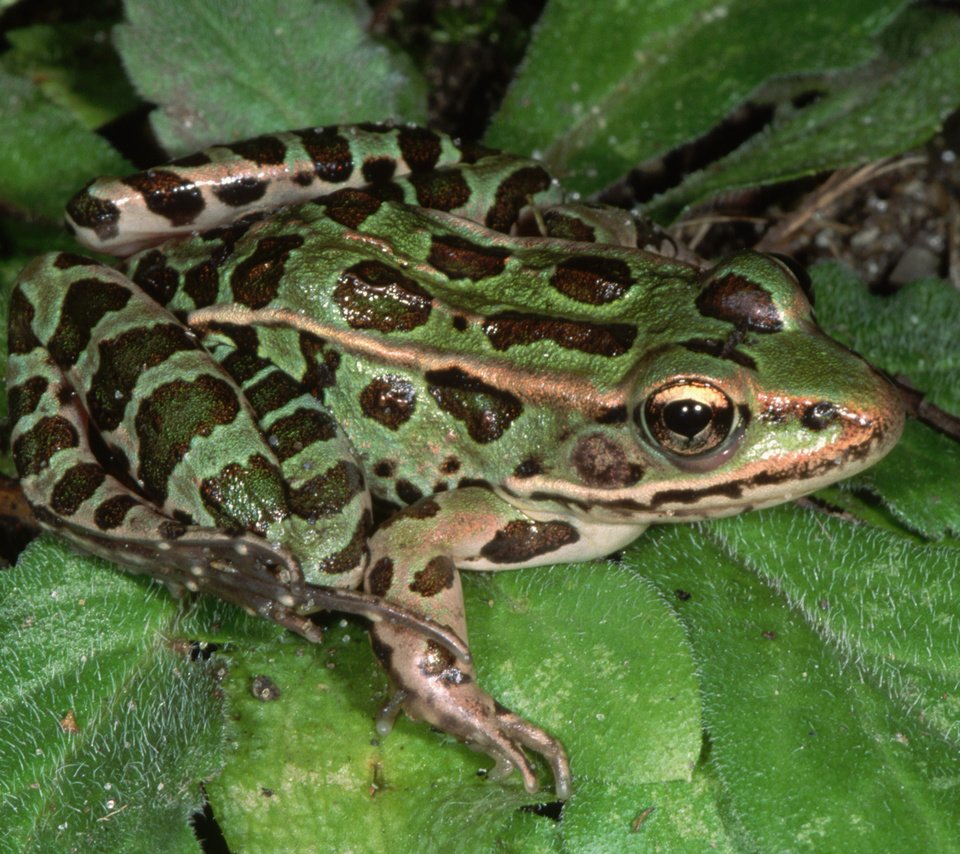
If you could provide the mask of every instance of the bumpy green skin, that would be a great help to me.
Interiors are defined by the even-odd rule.
[[[308,614],[324,607],[362,613],[374,620],[373,647],[403,697],[380,722],[403,709],[491,753],[502,772],[517,767],[531,792],[538,784],[524,748],[542,753],[552,765],[560,797],[570,794],[569,762],[557,740],[495,703],[476,683],[472,666],[437,624],[467,638],[458,568],[501,569],[601,556],[628,542],[652,522],[713,517],[786,500],[872,464],[896,442],[904,418],[897,396],[880,374],[818,331],[798,280],[780,260],[745,252],[710,270],[642,248],[661,244],[661,236],[619,211],[564,204],[548,174],[535,162],[458,145],[422,129],[366,126],[292,132],[221,147],[130,178],[96,181],[70,202],[69,225],[91,247],[132,254],[120,271],[63,252],[38,259],[22,273],[11,303],[9,377],[14,455],[26,493],[42,523],[86,549],[191,590],[209,591],[314,637]]]

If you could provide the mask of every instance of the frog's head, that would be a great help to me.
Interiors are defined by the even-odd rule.
[[[873,464],[891,449],[901,433],[904,416],[901,400],[891,383],[856,354],[825,335],[815,323],[803,276],[780,258],[742,252],[705,273],[686,299],[692,302],[637,361],[625,383],[625,397],[618,423],[583,424],[565,446],[566,498],[594,518],[642,522],[705,518],[778,503],[812,491]]]

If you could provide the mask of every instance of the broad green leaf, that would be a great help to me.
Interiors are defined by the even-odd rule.
[[[262,0],[256,3],[211,3],[206,0],[126,0],[127,23],[117,28],[115,39],[128,73],[141,95],[159,106],[152,119],[160,143],[172,154],[181,154],[214,143],[259,133],[346,121],[398,119],[420,121],[425,118],[425,87],[421,77],[404,58],[366,35],[365,28],[370,13],[352,0]]]
[[[746,835],[746,850],[885,851],[893,839],[902,851],[950,851],[960,846],[960,758],[954,741],[958,720],[953,699],[930,705],[928,687],[938,682],[958,696],[958,598],[949,594],[960,566],[957,550],[928,548],[912,553],[897,547],[897,538],[876,532],[872,554],[850,544],[862,542],[840,522],[816,519],[793,508],[779,508],[693,529],[663,527],[654,530],[628,554],[663,590],[683,590],[675,606],[687,626],[699,663],[704,692],[704,719],[728,824]],[[939,570],[935,583],[945,588],[919,620],[899,613],[901,599],[919,612],[926,597],[913,565],[919,561]],[[923,703],[908,705],[900,689],[919,673]],[[880,653],[891,657],[882,668],[872,669]],[[887,577],[875,596],[871,584]],[[936,721],[926,719],[928,709],[936,712]]]
[[[0,824],[4,844],[19,852],[143,850],[147,838],[155,851],[200,851],[188,822],[191,814],[203,804],[199,781],[221,765],[222,709],[209,668],[175,652],[177,604],[157,586],[114,571],[102,561],[75,556],[69,548],[49,537],[33,542],[14,569],[0,572]]]
[[[927,141],[941,128],[944,120],[960,106],[960,19],[948,9],[909,9],[882,36],[885,54],[855,70],[830,74],[809,81],[806,88],[821,94],[816,101],[803,109],[789,109],[767,129],[703,171],[690,175],[681,185],[656,199],[644,212],[658,219],[670,220],[689,205],[721,191],[785,181],[823,171],[862,164],[898,154]],[[802,80],[795,81],[795,88],[802,89]]]
[[[33,217],[42,217],[52,222],[61,219],[64,203],[94,175],[129,172],[131,167],[103,139],[87,129],[67,110],[50,102],[31,82],[0,70],[0,206]]]
[[[625,786],[590,780],[582,784],[563,812],[563,833],[566,849],[580,854],[612,852],[689,851],[734,852],[742,850],[731,837],[716,802],[716,784],[711,781],[710,769],[700,767],[692,780]]]
[[[9,71],[32,79],[50,100],[68,110],[89,128],[96,129],[139,105],[109,40],[109,23],[92,20],[72,24],[31,26],[7,32],[6,37],[13,48],[3,56],[3,65]]]
[[[624,175],[630,168],[705,133],[769,79],[785,75],[817,72],[862,64],[877,54],[876,35],[905,4],[899,0],[850,0],[841,4],[824,0],[797,3],[792,0],[734,0],[720,5],[706,0],[643,3],[605,2],[592,3],[588,12],[578,0],[552,0],[539,23],[525,63],[489,130],[488,141],[512,151],[538,151],[566,185],[582,192],[593,191]]]
[[[207,788],[231,844],[243,850],[297,850],[322,837],[334,848],[350,845],[361,852],[406,845],[482,850],[495,838],[510,838],[524,852],[537,844],[551,851],[563,832],[550,822],[516,812],[521,805],[552,799],[548,791],[533,799],[523,792],[516,775],[502,783],[483,782],[476,774],[493,763],[404,718],[383,742],[375,738],[374,715],[386,696],[384,679],[374,668],[364,633],[352,623],[329,633],[322,646],[310,647],[288,637],[233,657],[224,687],[231,706],[231,739],[236,745],[223,774]],[[467,583],[473,647],[481,682],[511,708],[560,736],[571,754],[578,782],[592,780],[609,792],[628,794],[644,783],[689,779],[701,747],[699,702],[689,649],[675,620],[653,588],[612,565],[585,565],[470,578]],[[249,690],[253,676],[267,674],[282,692],[272,703],[255,699]],[[579,814],[595,821],[608,804],[583,803]],[[544,783],[549,785],[549,770],[541,769]],[[410,809],[410,804],[430,804],[430,808]]]

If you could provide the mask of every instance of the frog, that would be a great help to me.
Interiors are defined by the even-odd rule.
[[[318,642],[323,636],[317,615],[332,610],[368,619],[372,647],[395,692],[377,720],[384,735],[402,711],[491,756],[494,779],[518,772],[527,792],[539,791],[538,762],[548,765],[559,800],[572,792],[571,763],[559,739],[499,703],[479,684],[469,645],[461,572],[510,570],[604,558],[629,544],[652,524],[707,520],[790,501],[872,465],[896,445],[905,411],[890,378],[819,329],[804,271],[782,257],[745,250],[710,264],[681,249],[639,215],[570,198],[542,164],[415,126],[369,123],[309,128],[220,145],[126,177],[93,180],[67,204],[67,227],[86,249],[118,258],[110,264],[76,252],[53,252],[31,262],[18,278],[10,300],[8,374],[12,450],[23,491],[42,527],[131,572],[148,574],[180,594],[209,593]]]

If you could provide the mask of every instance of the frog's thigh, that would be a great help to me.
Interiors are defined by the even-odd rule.
[[[286,562],[286,556],[251,535],[229,535],[216,528],[185,524],[169,507],[165,512],[132,488],[103,463],[91,444],[92,419],[84,400],[93,393],[85,384],[95,372],[83,367],[84,361],[99,353],[99,369],[112,377],[127,378],[132,372],[117,373],[117,366],[106,361],[115,323],[135,322],[133,337],[147,342],[149,326],[159,318],[168,323],[174,320],[119,273],[90,260],[61,252],[36,259],[21,275],[11,297],[8,375],[13,454],[24,493],[40,521],[83,549],[164,580],[173,587],[208,590],[247,607],[275,609],[300,574],[295,564],[286,564],[284,572],[267,571]],[[97,398],[101,409],[125,400],[118,385],[115,396]],[[242,571],[227,573],[216,569],[226,564]],[[138,366],[133,381],[143,372]]]
[[[268,355],[253,327],[240,336],[243,346],[210,332],[203,343],[239,386],[255,414],[267,444],[277,460],[285,484],[289,513],[267,537],[281,541],[298,557],[306,581],[310,584],[341,587],[359,587],[368,554],[367,543],[372,527],[371,501],[362,469],[356,461],[353,446],[328,407],[311,392],[308,382],[279,367]],[[304,378],[310,375],[313,365],[304,365]]]

